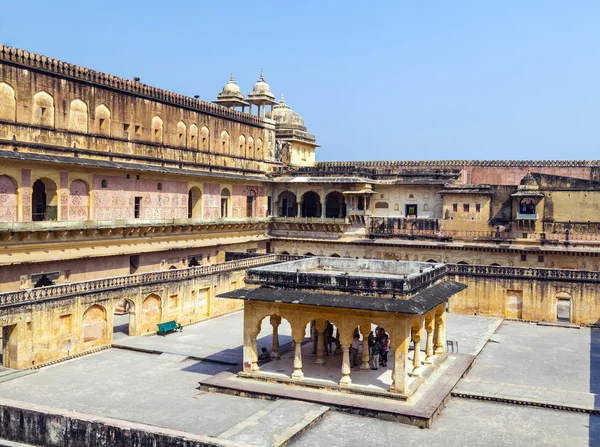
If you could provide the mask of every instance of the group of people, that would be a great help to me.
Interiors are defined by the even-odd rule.
[[[381,364],[382,367],[387,367],[388,355],[390,348],[390,342],[389,335],[386,333],[384,328],[377,327],[375,333],[375,334],[371,331],[368,338],[368,343],[370,354],[371,370],[377,370]]]

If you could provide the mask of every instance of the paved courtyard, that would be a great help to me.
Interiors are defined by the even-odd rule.
[[[189,355],[200,354],[241,361],[242,312],[185,327],[183,332],[162,337],[122,337],[122,342],[162,353],[153,354],[122,349],[111,349],[41,369],[37,373],[0,383],[0,397],[171,428],[259,445],[270,445],[303,428],[305,432],[292,440],[292,446],[320,446],[390,444],[443,446],[456,445],[564,445],[577,446],[600,445],[600,416],[579,413],[459,398],[453,397],[429,430],[406,425],[331,411],[321,405],[285,399],[269,401],[198,391],[198,381],[228,369],[237,370],[239,366],[189,359]],[[470,373],[456,387],[467,395],[470,387],[491,384],[516,385],[528,392],[536,390],[538,399],[562,393],[566,396],[594,397],[598,390],[600,367],[598,331],[586,329],[573,330],[505,321],[497,330],[498,319],[448,314],[448,338],[459,342],[460,353],[474,354],[482,348],[484,339],[492,337],[479,356]],[[270,347],[270,326],[266,320],[259,338],[259,346]],[[291,341],[289,326],[284,321],[280,327],[281,345]]]

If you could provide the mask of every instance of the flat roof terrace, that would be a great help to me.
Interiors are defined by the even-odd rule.
[[[249,284],[282,288],[311,289],[354,293],[361,295],[386,296],[411,295],[443,278],[448,270],[444,264],[437,264],[413,262],[389,261],[343,258],[323,257],[312,257],[304,259],[249,269],[247,272],[246,283]]]

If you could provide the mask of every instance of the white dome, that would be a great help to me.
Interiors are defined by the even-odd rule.
[[[228,83],[224,87],[222,91],[218,96],[219,99],[234,98],[243,100],[244,96],[241,92],[240,88],[235,82],[232,74]]]
[[[291,127],[300,127],[304,128],[304,119],[296,112],[289,108],[285,102],[283,94],[278,105],[274,106],[271,118],[276,121],[276,124],[280,127],[286,128]]]
[[[248,96],[249,97],[265,96],[271,99],[275,98],[273,93],[271,91],[269,84],[265,81],[262,71],[260,77],[253,87],[252,93],[251,91]]]

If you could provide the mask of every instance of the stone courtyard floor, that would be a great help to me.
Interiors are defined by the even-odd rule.
[[[322,405],[286,399],[270,401],[198,391],[198,382],[227,370],[237,371],[239,366],[190,359],[189,356],[215,356],[228,360],[241,359],[242,312],[185,327],[183,332],[162,337],[122,337],[120,342],[161,353],[153,354],[122,349],[110,349],[41,369],[37,373],[0,383],[0,397],[57,408],[122,419],[259,445],[271,445],[291,438],[291,446],[427,445],[431,446],[500,445],[564,445],[575,446],[600,445],[600,416],[582,413],[453,397],[429,429],[331,411]],[[464,395],[483,393],[489,397],[516,394],[526,398],[534,391],[537,399],[550,401],[563,393],[566,399],[583,396],[597,405],[600,380],[600,331],[585,329],[565,329],[504,321],[479,355],[471,370],[455,389]],[[448,338],[459,341],[460,354],[475,354],[498,321],[494,319],[448,314]],[[268,320],[259,338],[259,346],[271,347]],[[280,327],[281,345],[289,341],[289,328],[284,321]]]

